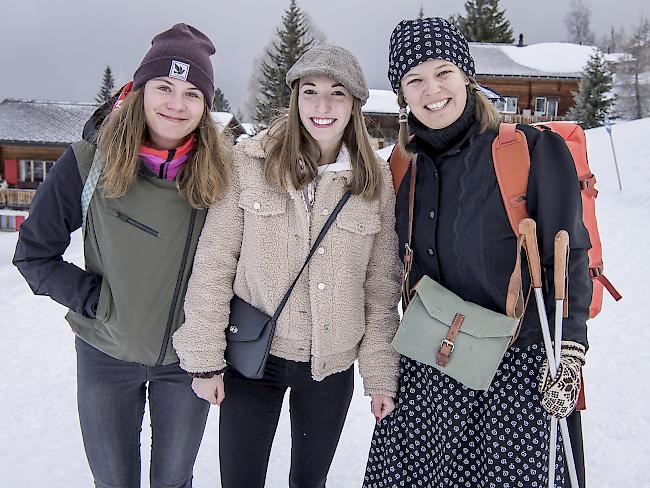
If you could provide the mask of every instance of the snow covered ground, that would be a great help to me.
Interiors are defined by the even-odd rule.
[[[648,415],[650,364],[648,352],[650,345],[650,321],[647,314],[650,235],[648,213],[650,209],[650,119],[615,125],[614,134],[624,190],[619,192],[608,138],[603,128],[588,131],[591,166],[599,181],[598,213],[606,261],[606,273],[624,295],[624,300],[617,305],[606,296],[604,312],[590,324],[590,349],[586,371],[588,410],[583,416],[589,484],[590,488],[631,487],[649,487],[646,464],[650,456],[650,419]],[[3,360],[3,372],[0,378],[0,487],[85,487],[93,485],[79,433],[75,399],[75,359],[72,334],[63,318],[65,309],[46,298],[34,297],[10,261],[18,234],[0,232],[0,356]],[[360,487],[374,420],[357,381],[357,389],[330,476],[329,486],[336,488]],[[195,487],[219,487],[217,449],[218,409],[213,407],[195,469]],[[290,439],[287,412],[285,407],[274,446],[267,484],[269,488],[287,487]],[[147,486],[147,469],[150,432],[146,418],[143,433],[143,486]],[[76,233],[66,258],[78,263],[82,261],[80,236]]]

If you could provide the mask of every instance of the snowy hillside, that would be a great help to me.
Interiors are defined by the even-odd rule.
[[[606,273],[625,297],[618,305],[606,296],[604,313],[590,324],[590,348],[586,373],[588,410],[584,417],[589,488],[632,487],[649,486],[645,464],[650,457],[650,419],[648,415],[650,364],[648,352],[650,345],[650,325],[647,313],[648,292],[647,277],[650,266],[650,145],[650,119],[615,125],[614,134],[624,190],[619,192],[607,134],[602,128],[588,131],[591,165],[599,180],[598,212],[606,263]],[[63,318],[64,309],[48,299],[34,296],[10,262],[17,237],[16,233],[0,233],[0,356],[3,360],[3,372],[0,381],[0,487],[55,487],[70,488],[91,486],[92,480],[86,462],[78,426],[75,397],[75,359],[72,334]],[[329,486],[336,488],[360,487],[374,419],[357,380],[357,390],[331,472]],[[195,487],[219,487],[217,449],[218,409],[213,406],[195,470]],[[267,487],[287,487],[290,436],[286,407],[273,450]],[[143,433],[143,480],[147,479],[149,425],[146,418]],[[82,261],[80,236],[78,232],[73,239],[67,258],[78,263]]]

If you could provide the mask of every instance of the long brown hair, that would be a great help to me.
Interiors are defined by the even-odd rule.
[[[301,122],[298,105],[298,91],[294,85],[287,114],[273,122],[264,141],[265,163],[265,177],[268,182],[285,190],[290,183],[295,189],[301,189],[315,179],[318,173],[318,164],[321,154],[318,144]],[[351,117],[343,133],[342,140],[350,155],[352,170],[350,189],[352,193],[370,200],[378,198],[382,182],[379,166],[375,153],[371,146],[361,109],[361,102],[354,96]],[[301,169],[300,159],[304,162],[305,170]]]
[[[96,136],[97,147],[103,159],[102,186],[103,195],[108,198],[118,198],[124,195],[137,178],[139,164],[139,153],[140,147],[146,136],[146,125],[144,111],[144,88],[139,88],[128,95],[119,108],[105,118]],[[201,118],[195,131],[196,137],[194,150],[179,172],[176,181],[177,189],[193,208],[206,208],[215,202],[222,194],[231,178],[232,172],[233,149],[230,140],[218,130],[206,104]]]
[[[501,121],[501,115],[493,104],[482,91],[473,77],[468,77],[469,81],[469,89],[474,92],[476,103],[475,102],[474,116],[480,128],[480,134],[488,130],[497,130]],[[406,146],[409,141],[408,122],[404,119],[399,123],[399,131],[398,140],[400,150],[406,153]],[[408,107],[401,88],[398,93],[398,103],[401,112]]]

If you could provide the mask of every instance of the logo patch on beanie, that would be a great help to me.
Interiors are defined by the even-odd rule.
[[[169,77],[178,79],[186,81],[189,73],[190,65],[186,63],[175,60],[172,60],[170,69],[169,73]]]

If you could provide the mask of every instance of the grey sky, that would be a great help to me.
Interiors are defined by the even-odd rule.
[[[187,0],[149,0],[20,0],[4,2],[0,14],[0,58],[4,67],[0,81],[0,99],[13,98],[70,101],[93,101],[98,90],[105,65],[110,65],[118,84],[129,79],[146,51],[153,36],[178,21],[195,25],[212,39],[217,49],[213,61],[217,86],[221,87],[235,110],[243,105],[254,60],[268,43],[289,0]],[[428,16],[446,16],[463,10],[464,0],[299,0],[299,4],[327,37],[327,42],[339,44],[351,50],[360,60],[371,88],[389,88],[386,74],[388,37],[399,20],[416,16],[422,3]],[[566,40],[564,20],[569,0],[501,0],[516,36],[524,32],[526,43]],[[607,34],[612,26],[629,30],[644,15],[650,15],[650,3],[646,0],[585,0],[592,8],[592,28],[599,37]]]

